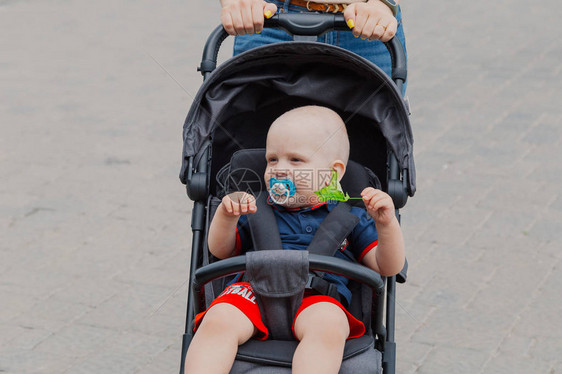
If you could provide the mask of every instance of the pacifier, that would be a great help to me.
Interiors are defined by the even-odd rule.
[[[285,204],[291,196],[295,195],[296,191],[296,188],[292,180],[288,179],[284,179],[280,180],[273,177],[269,181],[269,188],[268,192],[270,197],[272,201],[280,205]]]

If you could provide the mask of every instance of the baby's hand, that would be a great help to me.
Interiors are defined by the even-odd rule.
[[[391,197],[386,193],[380,190],[375,189],[370,186],[362,191],[361,195],[365,204],[367,212],[375,221],[379,225],[387,225],[395,219],[395,208]]]
[[[277,10],[277,5],[269,3],[262,0],[221,0],[222,7],[221,18],[222,25],[229,35],[241,35],[258,33],[262,31],[264,23],[264,17],[269,18],[275,14]]]
[[[250,213],[254,213],[257,211],[256,200],[254,196],[245,192],[234,192],[225,196],[222,200],[221,204],[224,213],[228,216],[235,216],[244,215]]]
[[[370,0],[367,2],[357,2],[349,5],[344,12],[344,16],[348,25],[352,30],[353,34],[357,37],[361,36],[363,39],[367,38],[370,40],[379,40],[383,42],[389,41],[396,33],[398,24],[396,19],[393,14],[392,10],[385,4],[378,0]]]

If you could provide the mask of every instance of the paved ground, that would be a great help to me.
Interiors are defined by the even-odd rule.
[[[0,0],[0,232],[0,373],[174,373],[178,371],[185,309],[187,266],[190,246],[189,217],[191,206],[178,179],[182,122],[201,80],[196,70],[204,38],[218,22],[218,1],[203,0],[122,1]],[[562,373],[562,278],[561,263],[562,216],[561,33],[559,22],[562,6],[553,0],[534,3],[522,0],[483,2],[404,1],[410,70],[409,88],[415,133],[419,191],[402,212],[410,265],[409,282],[399,288],[398,327],[398,373]]]

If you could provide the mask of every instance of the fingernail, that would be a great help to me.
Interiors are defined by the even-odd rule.
[[[353,29],[355,26],[354,20],[353,19],[349,19],[347,22],[348,27],[351,29]]]
[[[354,35],[355,38],[358,38],[360,36],[358,35]]]
[[[361,40],[366,40],[366,37],[361,37]]]
[[[266,10],[264,13],[265,17],[269,19],[270,17],[271,19],[272,14],[270,10]]]

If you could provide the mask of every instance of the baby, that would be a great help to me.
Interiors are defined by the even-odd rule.
[[[314,192],[330,183],[330,175],[336,171],[339,180],[344,175],[349,155],[349,143],[345,125],[337,113],[324,107],[306,106],[286,112],[272,124],[267,136],[266,149],[267,168],[264,177],[270,196],[270,202],[277,220],[284,249],[306,249],[321,222],[337,203],[322,202]],[[261,319],[260,313],[250,283],[240,282],[231,285],[215,300],[207,310],[196,317],[195,323],[196,333],[190,345],[186,359],[186,373],[228,373],[234,361],[238,347],[250,338],[267,339],[268,331]],[[294,320],[293,333],[299,344],[293,358],[293,373],[338,373],[342,360],[345,340],[363,335],[365,331],[364,325],[347,311],[344,304],[349,304],[351,297],[345,277],[327,274],[323,278],[334,284],[341,296],[341,302],[329,296],[307,292]],[[403,238],[392,200],[385,192],[369,187],[361,192],[366,209],[353,207],[350,212],[360,218],[358,223],[335,256],[351,261],[348,256],[342,254],[345,250],[363,264],[384,276],[393,276],[402,269],[405,259]],[[253,196],[243,192],[235,192],[224,197],[216,212],[209,229],[208,246],[212,254],[221,259],[241,254],[252,246],[246,215],[256,212],[256,202]],[[303,173],[307,173],[308,178],[298,178]]]

